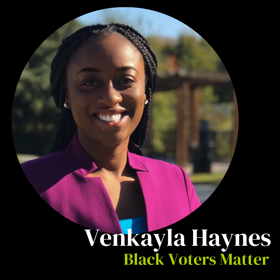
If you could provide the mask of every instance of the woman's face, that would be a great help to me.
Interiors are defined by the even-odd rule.
[[[92,41],[86,42],[78,49],[69,62],[67,69],[67,89],[65,99],[68,106],[71,110],[77,126],[78,134],[80,140],[95,142],[112,147],[121,143],[129,141],[129,137],[140,122],[143,113],[145,97],[145,78],[144,61],[141,54],[134,45],[121,35],[117,33],[113,33]]]

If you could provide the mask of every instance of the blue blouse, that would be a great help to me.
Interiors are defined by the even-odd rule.
[[[120,225],[123,233],[126,234],[128,234],[127,230],[130,229],[132,234],[138,233],[142,233],[147,232],[147,227],[146,216],[142,216],[140,217],[134,218],[122,220],[119,220]]]

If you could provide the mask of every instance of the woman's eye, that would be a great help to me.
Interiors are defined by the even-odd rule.
[[[96,86],[97,84],[97,82],[93,80],[90,80],[83,82],[82,85],[89,86]]]
[[[125,78],[121,80],[121,84],[126,85],[130,85],[134,83],[134,80],[133,80],[129,78]]]

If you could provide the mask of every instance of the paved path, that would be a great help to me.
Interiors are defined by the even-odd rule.
[[[196,191],[200,199],[201,203],[205,202],[211,195],[215,190],[217,186],[209,184],[194,184]]]

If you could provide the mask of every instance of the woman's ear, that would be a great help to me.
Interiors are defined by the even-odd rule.
[[[70,109],[70,100],[68,90],[65,94],[65,100],[64,107]]]
[[[145,95],[144,104],[147,105],[148,103],[147,97],[145,93]]]

